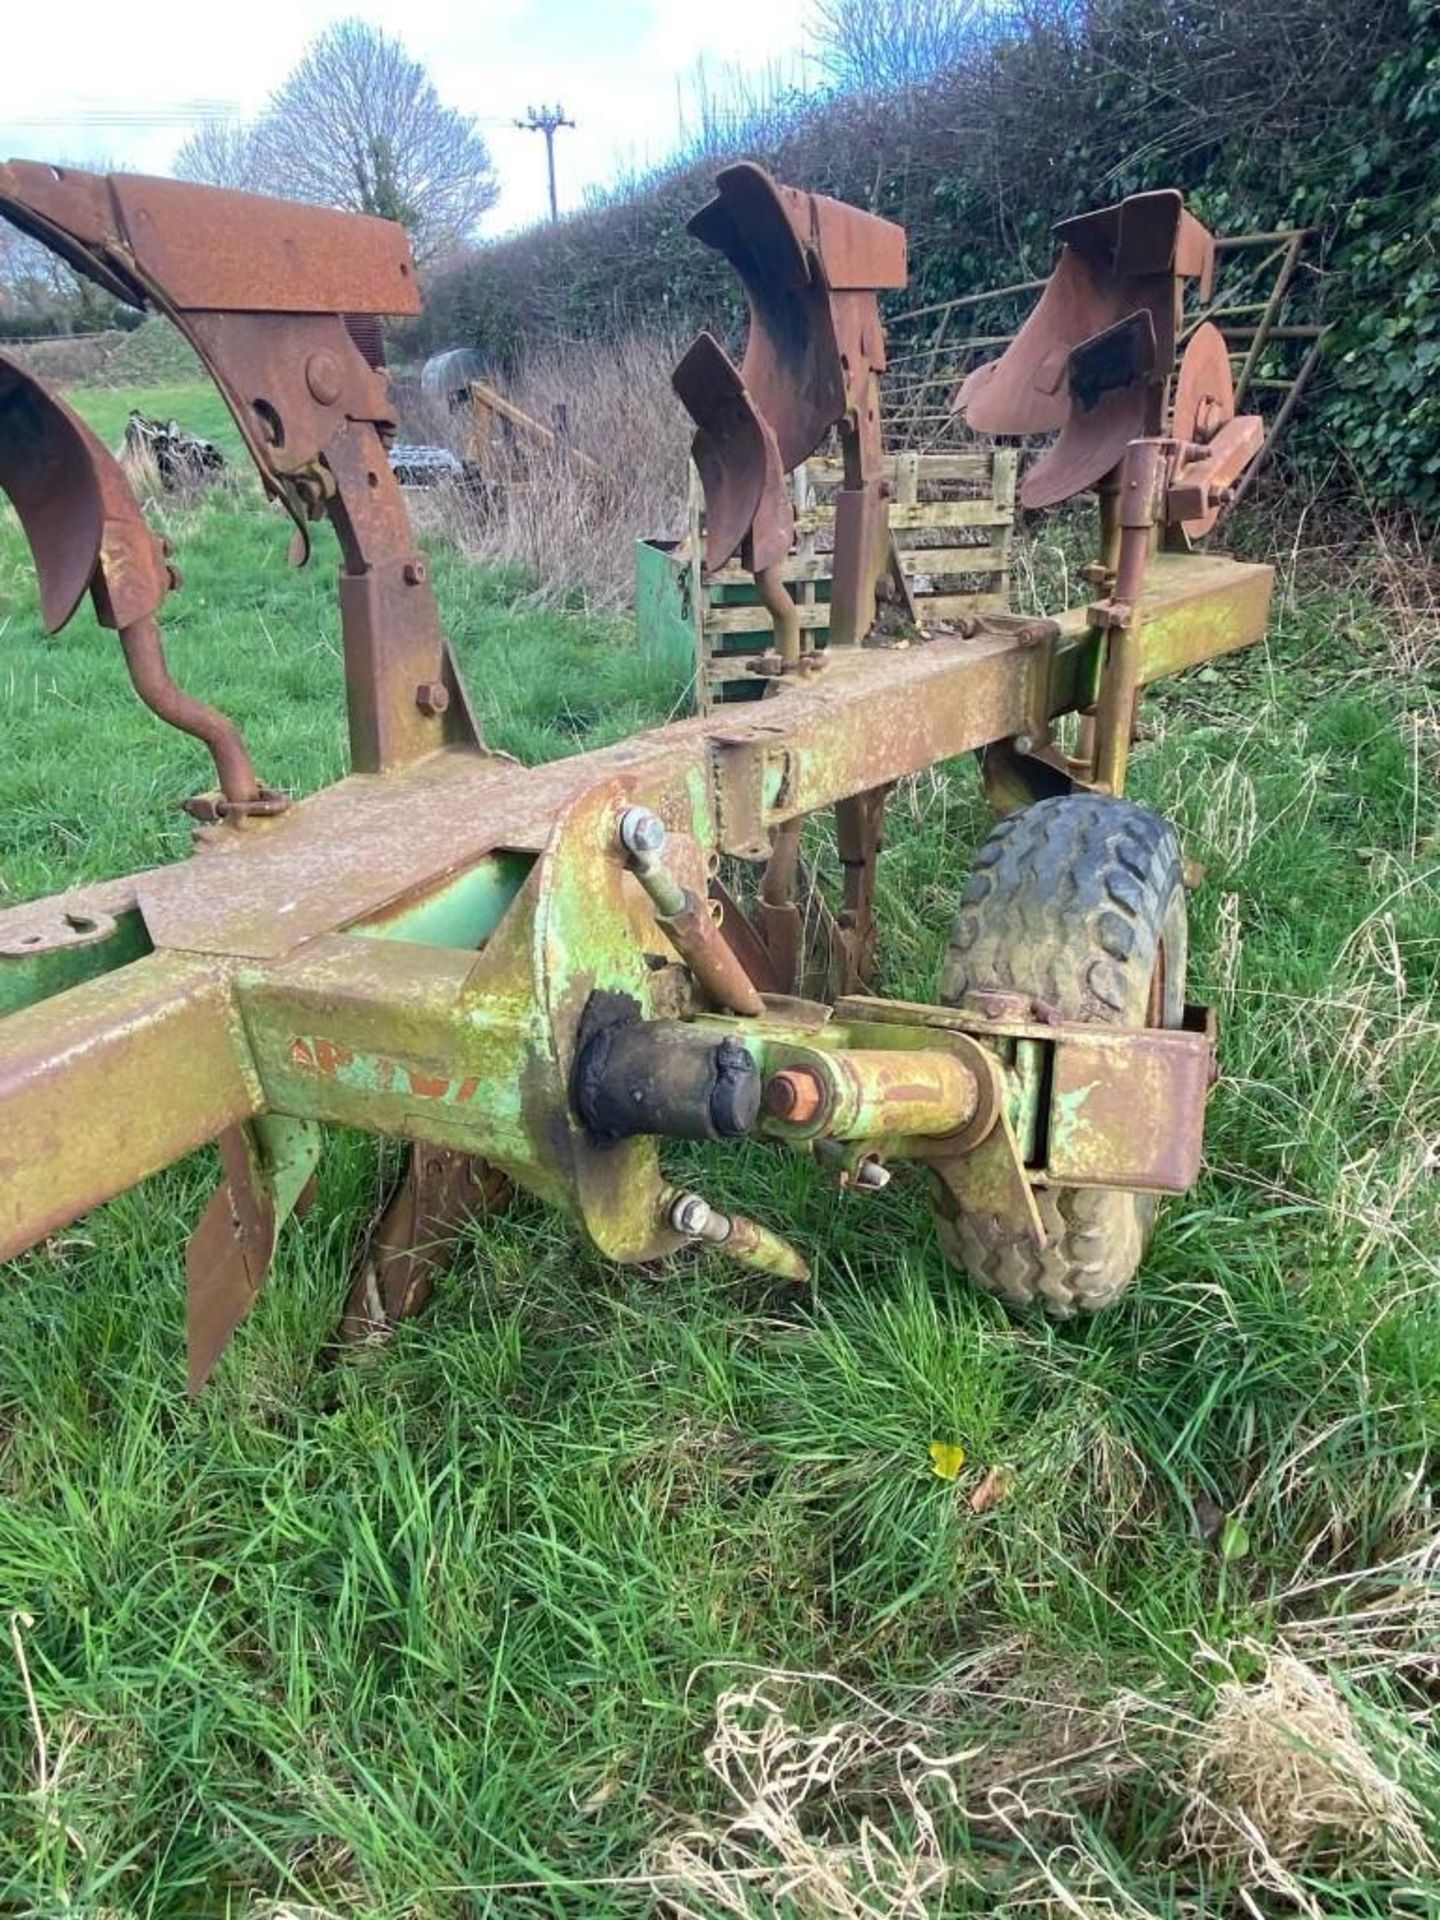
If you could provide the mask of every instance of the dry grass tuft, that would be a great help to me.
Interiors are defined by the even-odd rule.
[[[127,436],[119,452],[119,464],[133,492],[143,504],[160,499],[164,494],[157,460],[151,446]]]
[[[665,334],[632,334],[607,345],[580,342],[539,353],[502,387],[507,398],[547,428],[563,418],[569,446],[596,465],[575,461],[564,443],[549,445],[517,433],[498,431],[480,455],[482,485],[471,495],[448,489],[433,508],[469,556],[479,563],[519,568],[533,579],[537,601],[603,611],[628,607],[633,600],[634,544],[639,538],[679,536],[686,513],[689,423],[670,387],[670,373],[685,345]],[[407,437],[418,437],[422,423],[407,421]],[[461,424],[451,418],[450,439]]]
[[[714,1920],[784,1913],[810,1920],[929,1920],[955,1883],[981,1887],[990,1871],[978,1857],[959,1860],[942,1842],[941,1815],[997,1838],[1039,1834],[1047,1847],[1117,1782],[1141,1770],[1124,1734],[1131,1701],[1100,1711],[1081,1705],[1055,1675],[1018,1684],[1033,1658],[1021,1644],[1006,1642],[975,1656],[901,1711],[886,1706],[834,1676],[764,1670],[720,1695],[704,1762],[723,1790],[724,1808],[716,1816],[675,1826],[652,1851],[646,1864],[653,1890],[676,1920]],[[1025,1874],[1009,1891],[1026,1913],[1048,1910],[1045,1872]],[[1044,1852],[1027,1837],[1022,1843],[1035,1865]],[[962,1717],[969,1739],[956,1743]]]
[[[1433,538],[1427,538],[1417,521],[1385,524],[1377,519],[1372,523],[1376,562],[1372,593],[1385,614],[1384,629],[1390,656],[1398,672],[1424,686],[1440,669],[1440,558]]]
[[[1435,1621],[1408,1560],[1410,1583],[1351,1631],[1350,1592],[1330,1596],[1345,1612],[1297,1624],[1295,1637],[1272,1648],[1234,1647],[1257,1677],[1224,1681],[1203,1719],[1156,1691],[1118,1691],[1085,1674],[1059,1674],[1022,1641],[1001,1642],[974,1655],[903,1705],[885,1705],[833,1675],[758,1669],[719,1695],[704,1763],[723,1794],[718,1812],[674,1821],[643,1863],[653,1893],[675,1920],[753,1920],[779,1911],[803,1920],[934,1920],[965,1887],[1013,1917],[1151,1920],[1207,1906],[1216,1888],[1233,1888],[1241,1911],[1258,1914],[1272,1894],[1317,1920],[1316,1882],[1379,1867],[1397,1884],[1420,1889],[1440,1870],[1425,1830],[1425,1814],[1396,1772],[1421,1753],[1376,1753],[1364,1698],[1341,1688],[1409,1672]],[[1105,1839],[1115,1817],[1130,1835],[1123,1864]],[[1390,1720],[1385,1741],[1409,1738]],[[1336,1663],[1324,1671],[1296,1649]]]
[[[725,1789],[729,1810],[713,1823],[678,1831],[649,1861],[656,1890],[679,1920],[700,1920],[772,1910],[783,1901],[795,1915],[859,1920],[923,1920],[948,1876],[932,1822],[917,1792],[915,1728],[857,1695],[854,1714],[809,1730],[796,1720],[794,1695],[805,1677],[774,1672],[721,1695],[705,1763]],[[844,1816],[863,1787],[876,1808],[849,1821]],[[908,1836],[898,1837],[889,1814],[897,1803],[910,1814]]]
[[[1440,1871],[1425,1837],[1421,1811],[1410,1794],[1383,1768],[1364,1740],[1352,1707],[1331,1678],[1286,1650],[1271,1652],[1258,1680],[1221,1686],[1211,1718],[1196,1740],[1190,1770],[1192,1797],[1182,1832],[1188,1853],[1215,1872],[1239,1871],[1251,1886],[1285,1894],[1311,1907],[1293,1880],[1296,1868],[1331,1869],[1377,1859],[1403,1871]]]

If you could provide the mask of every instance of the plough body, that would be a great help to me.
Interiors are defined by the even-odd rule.
[[[1045,1244],[1037,1189],[1183,1190],[1196,1176],[1215,1036],[1201,1011],[1135,1028],[1071,1018],[1026,992],[978,991],[949,1007],[874,998],[873,894],[887,790],[938,762],[979,753],[996,805],[1122,791],[1137,695],[1157,679],[1258,639],[1270,603],[1270,570],[1190,549],[1182,528],[1205,520],[1245,462],[1253,430],[1226,416],[1212,356],[1183,399],[1196,415],[1162,433],[1180,287],[1206,250],[1176,196],[1142,196],[1083,232],[1084,314],[1121,312],[1126,338],[1096,346],[1047,320],[981,388],[996,431],[1040,413],[1063,430],[1051,460],[1102,495],[1094,605],[1047,620],[994,616],[899,647],[867,643],[907,614],[888,542],[877,393],[885,355],[876,292],[904,281],[904,235],[872,217],[733,168],[695,228],[739,265],[752,308],[751,346],[738,370],[706,335],[678,370],[711,507],[707,565],[742,554],[775,616],[776,647],[757,667],[770,697],[528,770],[484,747],[384,450],[394,428],[377,319],[417,309],[405,237],[385,223],[169,182],[102,178],[15,163],[0,169],[0,210],[119,296],[166,313],[193,343],[229,404],[267,488],[292,515],[302,547],[321,516],[337,530],[352,775],[299,803],[260,779],[232,722],[172,685],[159,643],[159,613],[178,579],[115,463],[73,413],[16,366],[0,361],[0,474],[34,547],[47,624],[63,625],[88,588],[144,699],[212,749],[218,786],[188,802],[199,823],[189,860],[0,912],[0,1256],[9,1257],[208,1140],[221,1142],[222,1181],[189,1246],[190,1381],[200,1384],[263,1286],[282,1222],[304,1202],[325,1125],[353,1126],[417,1143],[408,1180],[358,1279],[350,1319],[392,1320],[417,1305],[459,1220],[499,1200],[495,1171],[569,1212],[607,1258],[652,1261],[699,1240],[792,1278],[806,1263],[782,1237],[666,1180],[664,1141],[759,1136],[810,1154],[856,1193],[884,1186],[890,1162],[915,1160],[988,1232]],[[789,546],[783,475],[836,430],[845,457],[829,647],[809,649],[776,568]],[[800,824],[834,807],[845,898],[822,919],[821,999],[799,926]],[[748,915],[717,878],[724,858],[765,868]],[[1085,715],[1075,752],[1057,744],[1067,714]],[[1081,273],[1070,234],[1057,279]]]

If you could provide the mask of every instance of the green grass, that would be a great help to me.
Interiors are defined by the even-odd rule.
[[[151,397],[156,389],[172,390],[188,382],[190,397],[209,393],[200,383],[205,379],[196,353],[166,319],[154,314],[122,337],[104,365],[103,378],[108,386],[146,389],[142,404],[151,411]],[[191,423],[196,432],[201,428]]]
[[[1432,1535],[1440,1396],[1440,1038],[1434,696],[1393,667],[1384,619],[1355,592],[1285,587],[1266,646],[1181,681],[1151,703],[1133,790],[1175,818],[1207,876],[1193,901],[1193,992],[1221,1009],[1224,1063],[1200,1187],[1169,1206],[1143,1278],[1123,1305],[1086,1328],[1017,1327],[942,1265],[917,1179],[862,1201],[761,1150],[678,1155],[715,1195],[782,1226],[816,1255],[813,1286],[780,1294],[713,1258],[620,1272],[590,1256],[565,1222],[527,1200],[470,1240],[432,1308],[386,1347],[331,1365],[323,1351],[380,1175],[367,1142],[334,1142],[313,1213],[287,1233],[269,1291],[197,1405],[183,1396],[183,1244],[214,1174],[207,1155],[145,1185],[9,1268],[0,1298],[0,1604],[20,1615],[0,1652],[0,1912],[30,1915],[633,1915],[658,1911],[645,1877],[657,1839],[728,1810],[703,1754],[721,1696],[756,1663],[837,1677],[773,1690],[803,1732],[845,1713],[885,1730],[838,1682],[924,1725],[932,1752],[977,1751],[959,1775],[973,1809],[999,1757],[1050,1760],[1059,1786],[1009,1822],[930,1799],[938,1848],[957,1874],[933,1913],[1060,1912],[1036,1859],[1080,1902],[1103,1890],[1128,1915],[1239,1911],[1233,1881],[1181,1835],[1183,1738],[1228,1673],[1251,1675],[1281,1635],[1343,1679],[1366,1737],[1432,1822],[1440,1823],[1437,1764],[1420,1743],[1427,1697],[1406,1630],[1362,1632],[1364,1606],[1387,1596],[1437,1633],[1414,1555]],[[0,898],[177,856],[187,837],[174,803],[207,779],[201,757],[137,706],[113,642],[84,615],[56,641],[42,638],[18,530],[0,524]],[[285,568],[286,526],[246,483],[165,519],[187,577],[166,628],[177,677],[241,718],[265,778],[304,790],[341,771],[344,737],[331,553],[299,575]],[[532,761],[663,719],[674,692],[648,683],[624,626],[543,612],[439,548],[437,592],[492,741]],[[899,794],[884,883],[885,985],[924,996],[984,817],[970,767],[952,766]],[[1423,1872],[1354,1842],[1294,1868],[1317,1913],[1424,1912]],[[886,1750],[802,1811],[806,1831],[852,1851],[865,1816],[912,1850],[922,1841]],[[1074,1720],[1127,1694],[1146,1703],[1113,1781],[1070,1759]],[[145,394],[144,405],[218,438],[211,401],[201,393]],[[79,404],[113,438],[132,395],[82,394]],[[1012,1475],[1008,1496],[981,1516],[968,1498],[991,1466]],[[958,1483],[936,1478],[926,1449],[937,1438],[967,1451]],[[753,1913],[842,1911],[775,1902],[772,1881],[748,1894]]]
[[[212,385],[192,383],[156,384],[140,388],[128,387],[71,389],[66,397],[111,448],[118,452],[130,412],[135,408],[152,418],[175,419],[183,427],[215,443],[234,462],[248,465],[239,433],[221,395]]]

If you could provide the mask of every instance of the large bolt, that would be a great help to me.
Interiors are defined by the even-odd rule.
[[[424,583],[427,577],[427,571],[423,559],[416,559],[406,562],[401,573],[406,585],[417,586]]]
[[[449,689],[442,682],[429,682],[420,684],[416,692],[416,704],[421,714],[427,717],[436,717],[445,713],[450,703]]]
[[[782,1070],[773,1075],[765,1085],[762,1098],[763,1110],[771,1117],[795,1125],[806,1125],[820,1110],[824,1097],[824,1089],[818,1077],[811,1069],[802,1067]]]
[[[342,387],[342,375],[338,361],[332,353],[322,350],[311,354],[306,363],[305,372],[306,382],[312,396],[321,405],[332,405],[338,400]]]
[[[860,1162],[853,1176],[853,1184],[858,1188],[870,1191],[881,1191],[890,1184],[893,1175],[877,1158],[869,1157]]]
[[[708,1202],[699,1193],[685,1192],[677,1196],[670,1209],[669,1222],[674,1231],[690,1237],[697,1237],[703,1234],[712,1221],[712,1210]]]
[[[620,818],[618,830],[621,846],[633,856],[657,855],[666,843],[666,831],[663,821],[653,811],[637,806],[626,809]]]

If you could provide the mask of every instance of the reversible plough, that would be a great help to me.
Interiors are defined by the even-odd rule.
[[[707,498],[706,566],[742,559],[774,620],[774,648],[754,663],[768,697],[534,769],[485,748],[385,451],[395,429],[380,323],[420,305],[405,235],[388,222],[185,184],[15,162],[0,168],[0,212],[115,297],[169,317],[201,357],[303,550],[321,518],[336,531],[352,774],[314,797],[292,802],[279,767],[262,779],[235,724],[170,679],[158,620],[179,576],[111,455],[63,400],[0,357],[0,476],[33,548],[46,627],[60,629],[88,592],[143,701],[210,749],[215,787],[185,802],[197,822],[191,858],[0,912],[0,1257],[12,1256],[205,1142],[218,1141],[222,1177],[187,1249],[189,1375],[198,1387],[263,1288],[282,1223],[304,1203],[327,1123],[413,1142],[407,1172],[357,1269],[350,1324],[390,1323],[418,1305],[464,1220],[498,1203],[510,1181],[569,1211],[595,1248],[614,1261],[653,1261],[700,1242],[775,1275],[804,1277],[801,1252],[718,1197],[680,1190],[665,1174],[665,1142],[762,1139],[809,1155],[858,1196],[883,1189],[897,1161],[927,1170],[944,1248],[985,1286],[1062,1313],[1104,1304],[1138,1265],[1157,1197],[1194,1181],[1215,1051],[1211,1021],[1184,1001],[1185,908],[1174,832],[1122,797],[1139,695],[1158,678],[1260,638],[1271,594],[1271,570],[1194,550],[1259,444],[1258,423],[1235,415],[1226,345],[1212,325],[1183,333],[1182,287],[1210,276],[1213,242],[1173,192],[1148,193],[1063,224],[1059,262],[1033,315],[1001,359],[969,378],[958,402],[982,433],[1058,436],[1028,470],[1021,498],[1038,507],[1095,488],[1100,519],[1089,606],[1048,618],[989,615],[894,645],[912,618],[890,540],[878,391],[886,357],[877,294],[905,283],[905,234],[892,224],[737,165],[691,229],[737,268],[751,311],[742,364],[702,334],[675,372]],[[962,895],[937,1005],[875,997],[874,896],[887,793],[908,775],[974,753],[1000,818]],[[843,453],[827,646],[800,628],[785,573],[794,527],[784,476],[835,433]],[[844,890],[815,926],[801,903],[801,824],[833,807]],[[752,864],[757,888],[721,884],[721,860]]]

